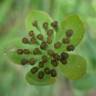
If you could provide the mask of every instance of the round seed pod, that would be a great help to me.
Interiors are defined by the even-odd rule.
[[[39,48],[35,48],[33,51],[34,56],[35,55],[37,55],[41,54],[41,52]]]
[[[22,40],[22,43],[27,44],[29,44],[29,42],[28,38],[24,37]]]
[[[38,74],[38,79],[43,79],[44,77],[44,72],[43,71],[39,71]]]
[[[39,67],[42,68],[44,67],[44,64],[41,60],[39,63]]]
[[[51,69],[50,72],[52,77],[56,77],[57,75],[57,73],[55,69]]]
[[[43,24],[43,28],[46,30],[48,30],[48,22],[44,22]]]
[[[31,65],[34,65],[36,62],[37,61],[33,58],[32,57],[29,61],[30,66]]]
[[[61,47],[62,43],[58,41],[58,43],[57,41],[54,45],[54,49],[55,48],[57,49]]]
[[[66,31],[66,35],[67,37],[71,37],[73,35],[73,31],[74,30],[70,29]]]
[[[44,39],[43,35],[42,34],[38,34],[37,37],[39,40],[43,41]]]
[[[67,65],[67,60],[61,59],[60,62],[65,65],[66,63]]]
[[[39,68],[37,67],[33,67],[31,70],[31,71],[33,74],[37,72],[38,72]]]
[[[50,28],[47,32],[48,37],[49,36],[52,36],[53,34],[53,30],[51,29]]]
[[[36,20],[31,24],[35,27],[38,27],[38,22]]]
[[[58,27],[58,22],[56,21],[55,21],[51,23],[51,25],[56,31]]]
[[[75,48],[74,45],[71,44],[67,46],[67,51],[74,51]]]
[[[59,59],[60,61],[60,55],[56,53],[54,53],[53,56],[54,59],[58,61]]]
[[[30,31],[29,34],[29,36],[33,37],[34,35],[34,31]]]
[[[68,59],[69,56],[68,53],[64,52],[62,52],[60,57],[63,61],[64,60]]]
[[[69,38],[63,38],[62,41],[64,44],[69,44],[70,42]]]
[[[50,68],[46,67],[45,69],[44,67],[44,71],[46,74],[50,74]]]
[[[24,49],[24,54],[30,54],[30,50],[28,49]]]
[[[43,63],[47,63],[48,59],[49,58],[45,55],[42,56],[42,61]]]
[[[23,53],[23,49],[17,49],[17,54],[18,54],[22,55]]]
[[[47,52],[48,55],[52,57],[54,53],[55,55],[55,53],[53,50],[49,49],[48,49]]]
[[[47,46],[48,46],[46,42],[43,41],[40,46],[40,47],[42,50],[46,50]]]
[[[22,60],[21,58],[21,63],[22,65],[26,65],[28,62],[28,60],[24,58]]]
[[[34,36],[32,39],[31,37],[31,42],[32,44],[36,44],[37,42]]]
[[[57,68],[58,64],[57,60],[53,59],[52,58],[51,63],[55,68],[56,66]]]
[[[49,36],[47,38],[47,43],[50,44],[52,43],[52,38],[53,37]]]

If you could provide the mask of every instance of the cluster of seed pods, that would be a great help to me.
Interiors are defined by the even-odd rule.
[[[58,42],[54,43],[54,48],[52,49],[49,48],[50,44],[52,44],[53,43],[52,39],[53,41],[52,35],[54,34],[54,30],[56,32],[58,30],[59,26],[57,21],[53,21],[51,24],[47,23],[48,22],[44,22],[42,25],[42,28],[45,30],[47,38],[42,34],[41,33],[37,35],[35,34],[34,30],[31,30],[28,34],[29,37],[26,37],[22,38],[22,43],[25,44],[30,44],[28,45],[33,46],[37,44],[39,46],[37,47],[32,50],[26,49],[17,49],[17,54],[22,56],[23,54],[27,55],[32,54],[32,56],[29,60],[25,58],[24,58],[20,61],[22,65],[24,65],[29,64],[33,66],[31,70],[31,73],[37,76],[38,79],[43,79],[45,75],[48,75],[52,77],[56,77],[57,75],[56,67],[60,64],[64,64],[64,65],[68,63],[69,54],[67,53],[69,51],[73,51],[74,49],[74,45],[71,44],[70,41],[73,34],[73,30],[70,29],[66,31],[65,36],[61,41],[56,41]],[[58,54],[55,49],[59,49],[64,43],[66,46],[66,52],[61,52],[61,53]],[[33,23],[32,21],[32,26],[38,29],[39,29],[38,22],[39,21],[34,21]],[[36,58],[33,58],[37,55],[40,56],[40,60],[39,61],[37,65],[37,61]],[[46,66],[47,63],[48,65],[50,61],[50,67]],[[39,45],[38,42],[38,41],[40,41]],[[50,29],[49,24],[51,27]]]

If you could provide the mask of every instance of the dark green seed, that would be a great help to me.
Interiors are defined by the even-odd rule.
[[[33,37],[34,36],[34,32],[32,31],[31,31],[28,33],[30,34],[28,35]]]
[[[50,72],[52,77],[56,77],[57,75],[57,73],[55,69],[51,69],[51,71]]]
[[[22,55],[23,53],[23,49],[17,49],[17,54],[18,54]]]
[[[22,40],[22,43],[26,44],[30,43],[29,42],[28,38],[24,37]]]
[[[69,44],[70,42],[69,38],[63,38],[62,41],[64,44]]]
[[[44,64],[41,60],[39,63],[39,67],[42,68],[44,67]]]
[[[67,60],[61,59],[60,62],[65,65],[66,63],[67,65]]]
[[[43,24],[43,28],[46,30],[48,30],[48,23],[46,22],[44,23]]]
[[[53,59],[52,58],[51,63],[55,68],[56,66],[57,68],[58,64],[57,60]]]
[[[70,44],[72,45],[68,45],[67,47],[67,51],[74,51],[75,48],[74,45]]]
[[[31,42],[32,44],[36,44],[37,42],[35,38],[33,38],[35,37],[31,38]]]
[[[43,41],[44,39],[43,35],[42,34],[38,34],[37,37],[39,40]]]
[[[55,21],[51,23],[51,25],[56,31],[58,28],[58,23],[59,22]]]
[[[52,38],[53,37],[49,36],[47,38],[47,43],[50,44],[52,43]]]
[[[42,61],[43,63],[47,63],[48,59],[49,58],[45,55],[42,56]]]
[[[29,61],[30,66],[31,65],[34,65],[36,62],[37,61],[33,58],[32,57]]]
[[[31,24],[35,27],[38,27],[38,23],[39,22],[35,21]]]
[[[52,36],[53,34],[53,30],[51,29],[50,28],[47,32],[48,37],[49,36]]]
[[[50,74],[50,70],[47,66],[45,69],[44,67],[44,71],[46,74]]]
[[[71,37],[73,35],[73,31],[74,30],[70,29],[66,31],[66,35],[67,37]]]
[[[44,72],[43,71],[39,71],[38,74],[38,79],[43,79],[44,77]]]
[[[60,60],[60,55],[56,53],[54,53],[53,56],[53,58],[57,60],[57,61]]]
[[[24,49],[24,54],[30,54],[30,53],[29,49]]]
[[[33,67],[31,70],[31,71],[33,74],[37,72],[39,69],[38,67]]]
[[[26,65],[28,62],[28,60],[24,58],[22,60],[21,58],[21,63],[22,65]]]
[[[41,49],[46,50],[47,46],[47,43],[43,41],[40,46]]]
[[[52,57],[55,53],[53,50],[49,49],[48,48],[47,53],[48,55]]]
[[[41,52],[39,48],[35,48],[33,51],[34,56],[35,55],[37,55],[41,54]]]
[[[67,54],[69,53],[63,52],[61,54],[61,59],[64,60],[68,59],[69,55]]]
[[[59,48],[60,48],[62,44],[60,44],[62,43],[58,41],[58,43],[57,41],[54,45],[54,48],[58,49]]]

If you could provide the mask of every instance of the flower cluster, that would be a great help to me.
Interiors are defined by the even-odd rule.
[[[22,42],[23,45],[28,46],[25,48],[18,47],[15,51],[17,57],[20,57],[19,62],[22,65],[31,65],[32,67],[29,73],[27,73],[26,77],[27,81],[31,84],[38,85],[45,85],[54,83],[55,79],[58,75],[58,70],[61,70],[67,78],[72,79],[77,79],[82,77],[86,71],[86,62],[82,57],[77,55],[71,54],[74,50],[75,48],[82,38],[84,33],[83,26],[81,20],[77,17],[79,16],[72,15],[74,16],[70,16],[65,20],[61,23],[57,22],[59,21],[54,21],[50,19],[50,17],[46,14],[42,12],[37,11],[33,11],[31,15],[27,18],[27,23],[26,23],[28,31],[28,32],[27,36],[23,37],[21,42]],[[29,47],[30,45],[31,47],[31,48]],[[16,57],[15,58],[16,60]]]

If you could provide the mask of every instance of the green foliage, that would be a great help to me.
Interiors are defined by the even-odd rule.
[[[56,38],[56,42],[57,40],[61,40],[62,42],[62,38],[67,36],[66,35],[67,30],[71,30],[69,29],[73,30],[73,37],[72,35],[70,42],[71,40],[71,45],[72,43],[75,47],[80,43],[84,36],[84,32],[85,32],[83,23],[80,18],[76,15],[69,15],[71,16],[67,16],[66,19],[65,17],[63,21],[61,21],[60,26],[59,32],[57,32]],[[62,51],[60,52],[64,51],[66,46],[64,45],[63,44],[62,48],[61,48],[58,50],[59,52]]]
[[[68,64],[64,65],[60,64],[60,66],[59,70],[61,70],[61,71],[64,75],[66,77],[73,80],[80,79],[86,72],[86,60],[80,56],[78,55],[70,54],[69,61],[68,59]]]
[[[30,32],[28,31],[33,30],[35,31],[33,32],[37,33],[35,34],[42,33],[46,39],[46,33],[43,27],[43,25],[46,21],[47,22],[49,27],[51,27],[49,24],[53,21],[51,17],[46,13],[41,11],[35,11],[37,10],[33,11],[31,10],[27,16],[26,15],[25,25],[26,31]],[[32,24],[35,20],[36,22],[37,20],[39,29],[38,30],[35,28],[34,27]],[[55,39],[56,33],[54,31],[53,40],[54,42]]]
[[[78,44],[79,44],[83,37],[84,33],[84,27],[82,22],[77,15],[72,15],[74,16],[68,16],[67,19],[63,20],[60,25],[58,30],[57,31],[56,33],[54,30],[54,34],[52,39],[54,40],[52,41],[56,40],[54,41],[61,40],[65,35],[66,37],[66,32],[71,29],[73,33],[73,34],[70,41],[72,42],[70,43],[74,45],[75,48]],[[86,72],[86,62],[81,56],[69,54],[68,63],[65,65],[60,64],[59,67],[59,69],[65,76],[66,77],[70,79],[76,79],[74,80],[81,78]],[[43,12],[39,11],[34,11],[30,12],[26,18],[26,23],[25,21],[26,27],[26,31],[28,31],[28,32],[32,30],[34,30],[37,36],[40,33],[47,38],[46,35],[45,29],[43,27],[44,22],[47,22],[48,24],[52,23],[53,20],[49,17],[49,15]],[[38,57],[32,55],[32,54],[27,56],[25,55],[18,56],[18,54],[16,52],[16,48],[26,48],[31,50],[37,46],[41,45],[40,44],[40,43],[36,45],[34,45],[30,47],[30,45],[22,45],[24,44],[18,42],[17,40],[9,49],[14,50],[12,51],[8,50],[7,54],[10,60],[11,60],[15,63],[19,65],[22,58],[27,58],[27,59],[33,56],[34,57],[38,59],[36,60],[40,60],[40,56],[36,56]],[[27,73],[26,78],[29,83],[33,85],[46,85],[51,84],[55,82],[55,78],[54,80],[53,78],[49,76],[51,75],[46,75],[42,80],[38,79],[37,75],[35,73],[35,75],[31,73],[31,71]],[[63,53],[66,47],[64,44],[63,47],[58,50],[54,49],[53,46],[50,47],[60,54],[62,51]],[[34,27],[33,22],[34,24],[34,20],[35,21],[39,24]],[[48,60],[48,65],[52,67],[50,64],[50,57]],[[46,53],[46,51],[41,54],[43,55],[47,54]],[[50,25],[49,29],[51,27]],[[54,44],[54,43],[55,42],[51,43]]]
[[[69,16],[65,18],[65,20],[61,22],[61,27],[62,31],[61,32],[62,32],[61,35],[63,36],[66,34],[63,35],[62,33],[67,33],[65,32],[69,29],[72,29],[73,31],[73,35],[71,39],[71,43],[75,45],[73,46],[77,46],[77,44],[79,44],[82,39],[84,35],[84,31],[85,32],[83,23],[77,15],[72,15],[74,16]],[[59,37],[59,35],[61,33],[57,34]],[[60,36],[60,37],[61,37],[62,36]]]
[[[45,11],[51,15],[51,17],[60,22],[64,22],[69,17],[68,15],[74,16],[72,15],[74,14],[78,14],[82,20],[86,23],[85,26],[87,25],[86,30],[87,28],[86,36],[83,42],[78,46],[76,44],[76,49],[74,53],[78,55],[79,52],[81,58],[81,56],[82,56],[88,60],[89,62],[87,65],[87,70],[88,74],[86,74],[78,80],[73,80],[72,85],[73,83],[72,90],[74,96],[88,96],[90,95],[86,93],[88,92],[89,94],[90,90],[95,90],[96,88],[96,73],[96,62],[96,32],[95,28],[96,24],[96,0],[22,0],[0,0],[0,96],[53,96],[53,90],[56,89],[55,93],[60,93],[59,96],[64,93],[64,96],[66,95],[66,92],[70,93],[70,89],[71,88],[67,87],[71,85],[66,86],[68,82],[68,81],[62,80],[60,76],[59,80],[59,86],[57,86],[51,85],[54,87],[47,86],[41,87],[43,86],[31,86],[24,81],[26,81],[23,76],[26,73],[25,70],[26,67],[30,67],[31,68],[32,66],[23,66],[25,67],[20,66],[20,58],[24,58],[21,56],[17,56],[17,53],[15,52],[17,48],[27,48],[32,50],[34,49],[32,48],[37,46],[31,46],[33,47],[28,46],[23,46],[20,42],[20,41],[24,35],[25,36],[30,29],[27,28],[29,25],[24,26],[24,23],[26,19],[29,15],[31,15],[32,10],[43,10],[39,12]],[[60,47],[61,51],[57,49],[58,53],[62,52],[63,49],[64,51],[66,47],[65,46],[61,48]],[[65,72],[61,71],[62,75],[64,75],[64,79],[69,77],[62,73],[64,73]],[[53,38],[58,41],[55,37],[57,37],[57,32],[56,34]],[[58,90],[59,88],[64,87],[64,90]],[[36,34],[40,32],[39,31],[35,30]],[[32,79],[31,82],[33,82],[33,80],[35,80],[30,77],[28,77]],[[30,20],[32,19],[28,20],[28,23],[32,21]],[[7,53],[7,57],[5,57],[5,53]],[[30,84],[34,85],[36,84],[32,83]],[[45,18],[50,18],[49,16]],[[12,63],[16,63],[14,64],[12,66]],[[40,16],[36,16],[38,17],[37,20]],[[48,82],[46,82],[47,84],[48,86]],[[54,96],[58,95],[54,94]],[[45,14],[47,13],[42,12]],[[36,85],[40,85],[40,82],[39,84]],[[38,83],[38,82],[39,81],[35,82]],[[68,91],[65,90],[68,89]],[[28,58],[30,57],[29,55]],[[19,65],[14,65],[17,64]],[[65,64],[64,67],[65,69]],[[70,82],[71,78],[69,81]],[[25,29],[26,26],[26,30]]]

